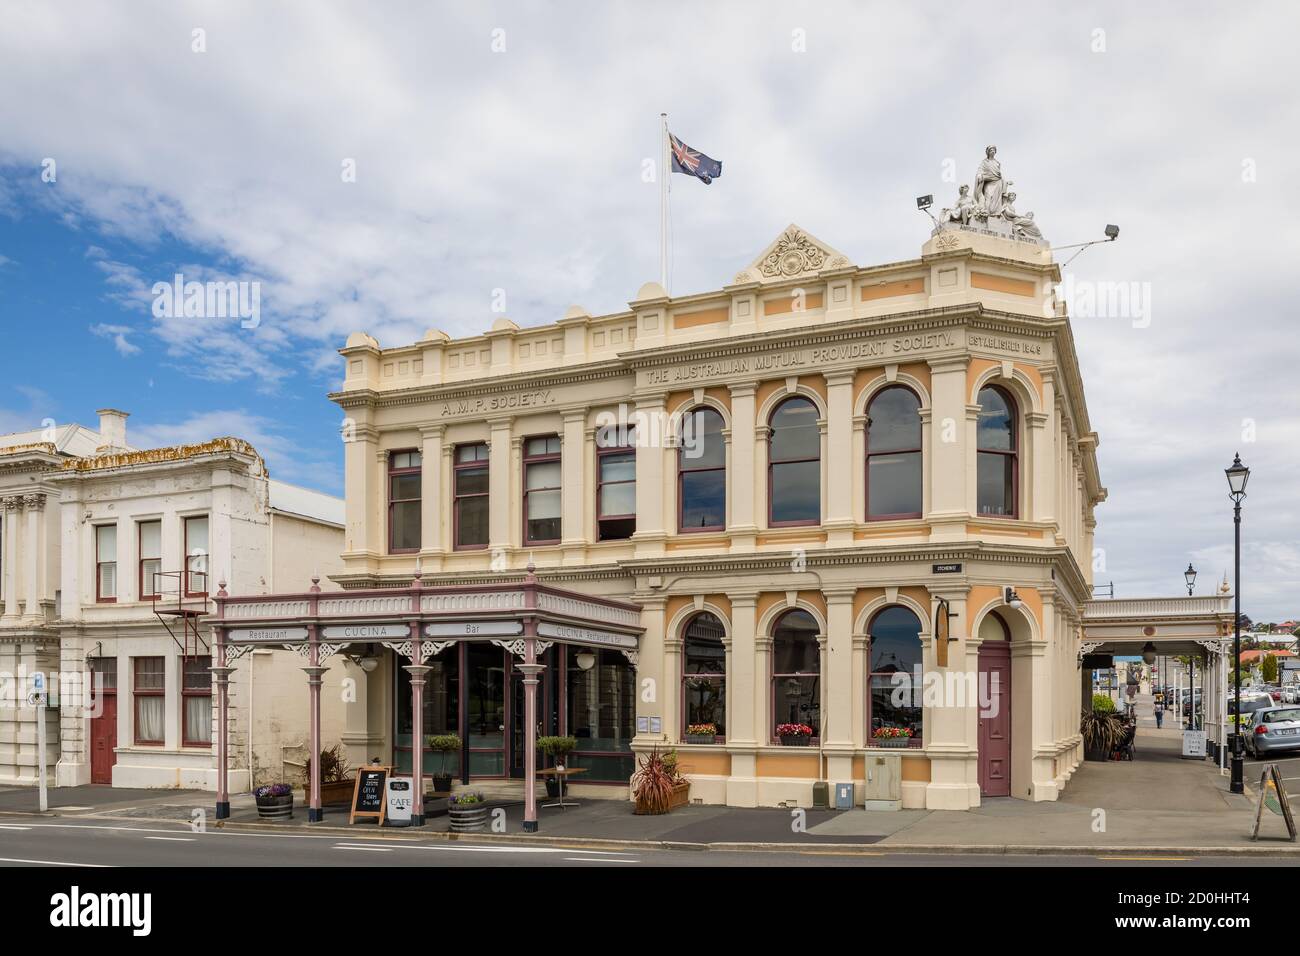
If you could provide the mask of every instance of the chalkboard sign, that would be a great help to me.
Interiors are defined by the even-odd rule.
[[[356,779],[349,823],[353,825],[358,817],[373,818],[382,826],[386,812],[386,779],[392,768],[388,767],[367,766],[358,770]]]

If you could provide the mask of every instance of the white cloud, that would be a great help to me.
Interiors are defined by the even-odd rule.
[[[262,456],[272,477],[288,481],[305,482],[333,493],[341,493],[339,482],[328,479],[339,472],[342,459],[341,447],[332,458],[295,439],[272,417],[273,413],[263,414],[245,409],[223,409],[197,413],[174,422],[154,421],[132,422],[128,430],[128,441],[135,448],[153,448],[204,442],[219,437],[238,437],[250,442]]]
[[[115,348],[121,356],[128,357],[141,351],[140,347],[131,343],[127,337],[135,331],[128,326],[100,323],[90,327],[90,331],[97,336],[111,339]]]

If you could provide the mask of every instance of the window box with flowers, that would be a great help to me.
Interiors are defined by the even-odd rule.
[[[813,728],[807,724],[791,723],[778,724],[776,734],[782,746],[808,746],[811,741],[813,734]]]
[[[699,723],[687,725],[686,742],[690,744],[715,744],[717,740],[717,726],[712,723]]]
[[[293,792],[290,784],[278,783],[259,787],[254,792],[259,817],[265,819],[286,819],[292,817],[293,809]]]
[[[873,731],[872,740],[872,745],[876,747],[897,748],[905,748],[910,746],[913,736],[913,732],[910,728],[902,727],[878,727]]]

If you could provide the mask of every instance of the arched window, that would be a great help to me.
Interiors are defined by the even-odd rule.
[[[895,735],[891,731],[906,730],[911,732],[910,743],[919,747],[922,737],[922,688],[920,680],[922,653],[920,636],[921,622],[911,610],[895,604],[882,609],[873,617],[869,627],[870,678],[867,706],[868,716],[868,743]]]
[[[989,386],[980,390],[977,435],[977,512],[982,515],[1018,517],[1018,460],[1016,406],[1010,395],[1001,388]]]
[[[770,526],[806,525],[820,523],[820,433],[817,407],[806,398],[795,397],[785,400],[775,409],[770,419],[768,490]]]
[[[712,408],[702,407],[693,410],[683,417],[679,446],[678,469],[679,532],[721,531],[726,527],[726,450],[722,433],[723,423],[721,415]]]
[[[903,386],[888,386],[874,396],[867,409],[866,469],[867,517],[873,519],[920,517],[922,510],[922,450],[920,402],[915,393]]]
[[[817,638],[818,626],[814,617],[805,610],[795,609],[787,612],[778,619],[773,630],[772,665],[773,739],[778,737],[777,728],[783,724],[802,724],[811,728],[813,737],[820,736],[820,656]]]
[[[726,654],[723,642],[725,630],[721,621],[713,613],[701,612],[690,619],[683,632],[683,735],[694,737],[709,736],[708,727],[712,726],[712,736],[719,741],[726,737]]]

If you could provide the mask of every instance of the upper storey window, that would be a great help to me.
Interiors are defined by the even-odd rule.
[[[596,434],[597,474],[596,502],[597,510],[597,536],[600,541],[630,538],[636,528],[635,502],[636,494],[636,425],[611,425],[600,429]]]
[[[1010,395],[995,385],[980,390],[977,435],[977,510],[980,515],[1018,517],[1018,456],[1016,406]]]
[[[711,407],[695,408],[683,418],[678,460],[679,532],[721,531],[726,527],[726,452],[721,415]]]
[[[791,398],[781,403],[772,414],[770,422],[769,473],[769,525],[774,526],[817,524],[820,519],[820,434],[817,407],[806,398]]]
[[[911,518],[922,516],[922,448],[920,402],[915,393],[903,386],[889,386],[875,395],[867,409],[867,518],[872,519]]]
[[[553,544],[560,542],[562,530],[561,451],[559,436],[552,435],[525,439],[524,448],[524,539],[526,544]]]
[[[422,455],[416,451],[392,452],[389,461],[389,551],[393,553],[417,551],[421,546],[421,519]]]
[[[487,547],[489,530],[489,450],[485,442],[457,446],[455,450],[453,502],[454,546],[458,549]]]

